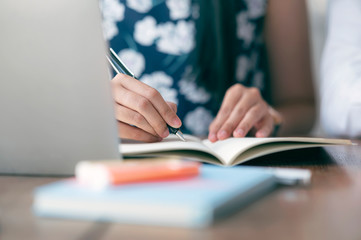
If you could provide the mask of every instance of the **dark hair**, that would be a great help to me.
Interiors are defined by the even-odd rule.
[[[221,100],[226,90],[234,83],[235,73],[235,64],[236,52],[234,48],[236,39],[235,0],[194,0],[195,3],[199,4],[199,17],[196,21],[196,47],[193,53],[192,58],[194,62],[194,68],[193,73],[195,74],[197,83],[205,88],[212,93],[213,97],[217,100]]]

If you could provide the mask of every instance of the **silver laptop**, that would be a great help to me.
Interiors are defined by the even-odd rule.
[[[0,164],[0,173],[21,174],[73,174],[75,164],[81,160],[119,159],[118,137],[109,82],[109,69],[105,58],[107,48],[103,38],[98,0],[0,0]]]

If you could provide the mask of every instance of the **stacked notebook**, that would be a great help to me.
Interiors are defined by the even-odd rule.
[[[203,165],[199,176],[189,178],[164,181],[156,181],[114,186],[100,191],[91,190],[80,185],[74,180],[65,180],[40,187],[36,189],[34,199],[34,212],[40,216],[47,217],[77,219],[96,221],[108,221],[133,224],[186,227],[196,228],[208,226],[221,217],[235,212],[242,207],[251,203],[274,188],[277,184],[275,176],[270,172],[260,168],[245,167],[225,168],[215,166]]]

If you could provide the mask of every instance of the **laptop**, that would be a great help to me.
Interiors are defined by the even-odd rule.
[[[0,167],[0,174],[73,175],[76,162],[83,160],[99,160],[120,159],[118,132],[114,112],[110,86],[110,72],[105,58],[107,47],[102,34],[101,17],[98,1],[75,0],[0,0]]]

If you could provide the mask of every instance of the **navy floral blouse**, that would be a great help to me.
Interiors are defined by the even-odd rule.
[[[141,81],[153,87],[159,91],[165,100],[178,104],[178,115],[183,122],[182,132],[203,136],[207,135],[209,126],[219,109],[212,109],[212,97],[205,89],[197,86],[195,82],[187,78],[192,68],[188,60],[189,55],[195,46],[195,21],[199,14],[199,6],[190,0],[102,0],[100,4],[103,15],[103,24],[104,34],[110,45],[119,55],[122,60],[134,73]],[[266,10],[266,0],[240,0],[236,16],[237,31],[236,33],[238,44],[236,49],[237,55],[235,76],[238,82],[248,86],[258,87],[262,92],[265,87],[265,72],[260,63],[260,56],[263,45],[263,23]]]

